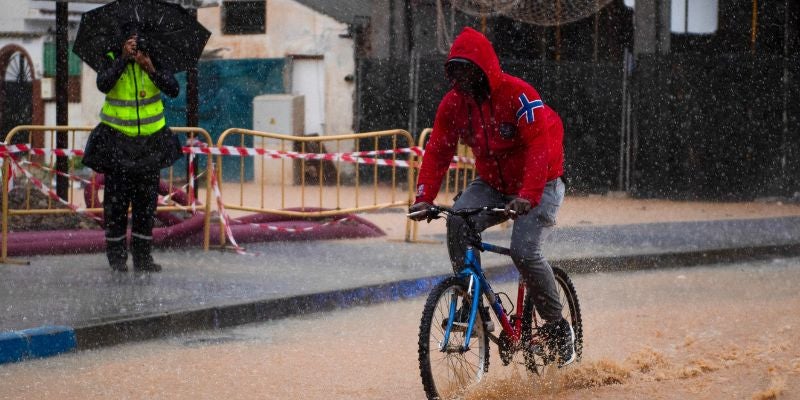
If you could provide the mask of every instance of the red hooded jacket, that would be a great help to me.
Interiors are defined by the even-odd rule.
[[[467,59],[481,68],[488,78],[490,89],[489,97],[480,105],[471,97],[452,89],[445,96],[439,105],[430,139],[427,143],[418,179],[416,202],[433,202],[439,191],[443,177],[447,170],[455,153],[459,138],[471,148],[475,157],[477,173],[484,181],[502,193],[509,195],[517,195],[531,202],[535,206],[539,204],[546,181],[560,177],[563,173],[563,128],[561,120],[555,112],[543,103],[537,91],[530,85],[519,78],[503,73],[492,45],[484,35],[471,28],[464,28],[452,45],[448,59],[457,58]]]

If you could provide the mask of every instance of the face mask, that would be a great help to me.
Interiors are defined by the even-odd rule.
[[[451,62],[446,63],[446,74],[451,84],[452,88],[462,93],[476,97],[486,92],[488,88],[488,84],[486,80],[486,76],[480,68],[473,64],[468,62]]]

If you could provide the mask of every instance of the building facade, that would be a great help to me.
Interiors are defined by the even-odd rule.
[[[292,0],[270,0],[266,1],[222,1],[218,6],[199,8],[198,19],[212,34],[206,47],[206,56],[210,59],[239,59],[258,58],[267,59],[282,58],[286,60],[285,83],[286,93],[305,96],[305,134],[325,134],[352,133],[354,86],[353,77],[355,60],[353,39],[348,35],[348,25]]]
[[[355,58],[353,41],[348,25],[293,0],[247,1],[204,1],[190,0],[187,5],[197,7],[197,18],[212,34],[202,59],[211,62],[229,60],[262,59],[284,59],[284,92],[305,96],[305,134],[322,134],[349,133],[353,131],[354,71]],[[0,17],[0,73],[5,74],[0,90],[0,113],[3,122],[2,135],[15,126],[24,124],[55,125],[55,16],[56,2],[31,0],[0,0],[4,12]],[[75,126],[92,126],[99,122],[97,115],[105,96],[96,89],[96,73],[70,52],[69,57],[69,124]],[[68,34],[70,44],[74,40],[82,14],[107,2],[99,0],[69,1]]]

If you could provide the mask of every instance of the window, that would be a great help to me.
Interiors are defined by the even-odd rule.
[[[83,62],[76,54],[72,52],[73,43],[69,43],[68,48],[68,101],[76,103],[81,101],[81,69]],[[43,65],[44,69],[43,74],[44,77],[56,77],[56,44],[52,42],[45,42],[43,50]]]
[[[44,67],[44,77],[54,77],[56,74],[56,44],[53,42],[45,42],[44,47],[43,61]],[[82,61],[76,54],[72,52],[73,43],[69,43],[68,48],[68,71],[69,76],[81,76],[81,71]]]
[[[718,0],[694,0],[691,2],[688,0],[673,0],[671,4],[671,32],[681,34],[711,34],[717,31],[718,25]]]
[[[223,34],[258,34],[266,32],[266,0],[258,1],[222,1],[222,30]]]

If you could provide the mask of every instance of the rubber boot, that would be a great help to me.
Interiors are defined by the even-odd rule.
[[[111,269],[118,272],[126,272],[128,269],[126,264],[128,256],[125,239],[120,240],[106,240],[106,253]]]
[[[134,270],[144,272],[160,272],[162,269],[161,265],[154,262],[151,254],[152,244],[152,240],[145,239],[134,236],[132,239],[131,250],[133,258]]]

